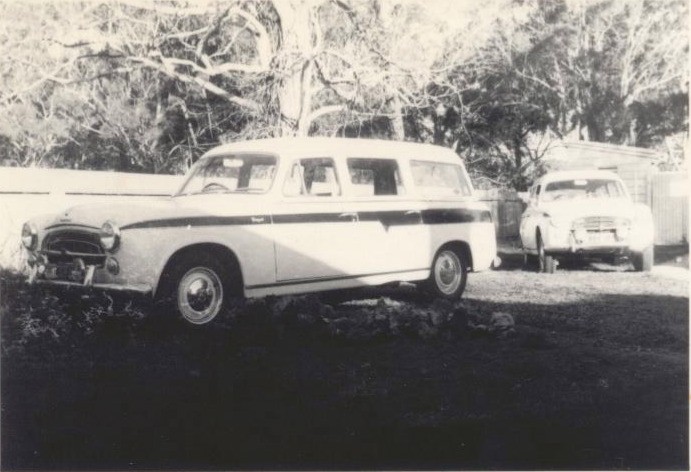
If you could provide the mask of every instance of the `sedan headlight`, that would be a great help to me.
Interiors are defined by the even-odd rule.
[[[572,223],[572,218],[568,216],[564,216],[560,215],[550,216],[548,213],[544,215],[549,218],[549,221],[551,225],[558,228],[562,228],[571,227]]]
[[[100,232],[99,237],[102,247],[107,251],[111,252],[115,252],[119,246],[120,240],[120,229],[114,222],[110,221],[106,221],[102,226]]]
[[[32,250],[36,247],[37,241],[37,230],[35,226],[28,222],[23,224],[21,237],[22,243],[28,250]]]
[[[616,236],[618,240],[624,240],[629,236],[630,232],[630,220],[623,218],[617,218],[615,221],[615,226]]]

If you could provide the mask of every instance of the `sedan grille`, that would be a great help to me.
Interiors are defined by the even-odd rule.
[[[595,232],[612,231],[616,229],[616,219],[613,217],[605,217],[599,216],[597,217],[587,217],[579,219],[575,222],[575,226],[584,228],[590,232]]]

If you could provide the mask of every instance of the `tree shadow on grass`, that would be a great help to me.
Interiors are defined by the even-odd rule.
[[[131,468],[192,469],[411,469],[688,469],[688,364],[688,300],[682,297],[605,295],[588,301],[545,306],[531,303],[494,303],[470,299],[465,303],[482,318],[497,310],[512,313],[517,323],[515,335],[503,338],[470,334],[424,340],[403,335],[370,343],[340,343],[325,335],[315,337],[298,328],[277,327],[262,304],[238,325],[191,329],[181,324],[158,330],[156,325],[143,325],[142,330],[101,330],[86,338],[64,340],[40,360],[15,354],[2,359],[2,469],[127,469]],[[412,288],[363,290],[361,298],[388,297],[418,306],[429,306]]]

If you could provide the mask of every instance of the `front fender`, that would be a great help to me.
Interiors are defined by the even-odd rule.
[[[629,248],[633,251],[639,252],[654,244],[654,227],[653,216],[650,208],[646,205],[642,203],[636,203],[634,206],[634,217],[632,223]]]

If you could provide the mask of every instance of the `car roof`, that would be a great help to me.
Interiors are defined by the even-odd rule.
[[[621,177],[614,172],[596,169],[584,169],[582,170],[578,170],[558,171],[547,173],[538,180],[542,183],[563,180],[584,179],[606,179],[621,180]]]
[[[459,156],[449,148],[428,144],[375,139],[314,137],[284,137],[252,140],[223,144],[208,151],[203,157],[238,152],[254,152],[298,154],[302,153],[331,155],[335,153],[341,154],[346,153],[355,157],[398,157],[451,162],[457,164],[462,162]]]

